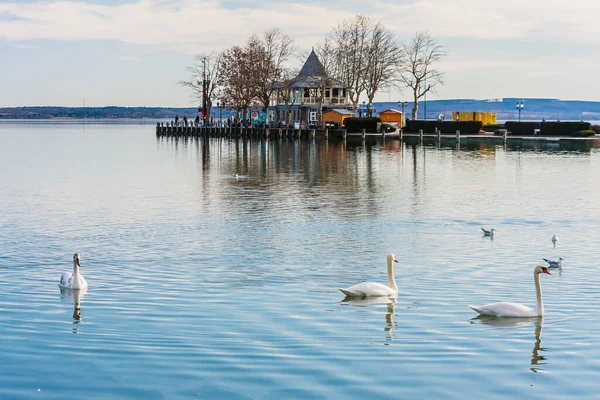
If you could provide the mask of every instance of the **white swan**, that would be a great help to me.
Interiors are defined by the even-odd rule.
[[[59,287],[73,290],[86,289],[88,285],[83,275],[79,272],[80,264],[80,253],[75,253],[73,257],[73,272],[66,272],[62,274],[59,284]]]
[[[550,268],[562,268],[563,266],[563,260],[565,260],[561,257],[559,257],[558,261],[550,260],[549,260],[545,258],[542,259],[548,263]]]
[[[388,284],[386,285],[374,282],[365,282],[343,289],[339,289],[342,293],[348,297],[358,297],[362,298],[382,296],[392,296],[397,295],[398,289],[394,278],[393,263],[398,261],[393,253],[387,256],[387,266]]]
[[[506,302],[492,303],[480,306],[468,306],[473,310],[483,315],[502,317],[534,317],[543,316],[544,312],[540,281],[540,273],[551,274],[546,267],[536,266],[533,272],[536,291],[536,307],[532,309],[524,305],[510,302]]]

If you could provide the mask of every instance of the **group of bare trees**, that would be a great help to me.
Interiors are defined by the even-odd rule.
[[[371,114],[373,99],[377,91],[391,88],[396,82],[397,71],[403,60],[403,53],[401,45],[397,43],[394,33],[372,18],[366,16],[358,15],[352,19],[346,20],[337,25],[325,40],[326,44],[319,49],[330,48],[333,56],[332,69],[329,73],[342,83],[348,90],[349,99],[355,112],[358,108],[359,102],[363,93],[367,96],[369,115]]]
[[[244,45],[231,47],[221,52],[197,55],[195,64],[188,68],[192,78],[185,81],[181,81],[180,84],[191,89],[195,97],[200,101],[206,97],[208,118],[210,117],[210,109],[214,101],[243,112],[242,118],[245,118],[248,107],[261,105],[265,111],[270,103],[277,87],[275,83],[281,80],[285,72],[284,66],[294,51],[293,40],[278,29],[274,28],[264,32],[262,36],[252,35]],[[205,89],[203,83],[208,81]]]
[[[408,88],[412,91],[413,103],[412,118],[416,120],[419,100],[438,85],[443,83],[443,75],[436,66],[445,55],[443,47],[437,44],[430,34],[418,31],[407,43],[399,43],[393,32],[371,17],[358,15],[351,19],[343,21],[335,27],[318,48],[321,57],[327,57],[325,53],[330,52],[334,58],[327,75],[335,78],[347,88],[350,101],[355,112],[358,110],[360,100],[364,93],[367,100],[367,114],[372,115],[372,103],[377,92]]]
[[[338,85],[348,90],[348,97],[354,111],[358,110],[361,98],[367,98],[367,114],[371,115],[373,101],[377,93],[407,88],[411,90],[413,98],[412,118],[416,120],[419,100],[443,82],[443,75],[436,67],[446,54],[444,50],[427,32],[418,32],[406,43],[400,43],[393,32],[371,17],[358,15],[338,24],[316,48],[323,70],[315,92],[318,101],[320,118],[326,88]],[[289,112],[295,101],[293,84],[294,72],[287,65],[296,50],[292,38],[275,28],[265,31],[261,36],[253,35],[243,46],[234,46],[219,53],[197,55],[195,64],[189,68],[191,79],[179,83],[191,89],[198,99],[205,97],[208,111],[215,100],[244,113],[245,119],[247,108],[260,106],[265,112],[275,96],[282,100]]]

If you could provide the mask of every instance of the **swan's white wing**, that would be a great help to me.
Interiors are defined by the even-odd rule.
[[[394,289],[392,289],[387,286],[380,283],[372,282],[364,282],[359,284],[349,287],[345,289],[340,289],[346,296],[357,297],[367,297],[386,296],[393,295],[397,293]]]
[[[59,283],[59,287],[64,288],[70,288],[72,284],[72,275],[74,275],[70,272],[66,272],[62,274]]]
[[[86,289],[88,286],[87,282],[84,277],[80,274],[76,277],[70,272],[63,273],[59,282],[59,287],[69,289]]]
[[[535,316],[535,310],[521,304],[509,302],[500,302],[498,303],[492,303],[480,306],[468,306],[473,310],[483,315],[486,315],[502,317],[524,317]]]

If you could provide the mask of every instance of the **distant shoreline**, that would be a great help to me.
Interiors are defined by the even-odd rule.
[[[569,120],[600,121],[600,101],[561,100],[555,99],[527,99],[506,98],[492,101],[488,100],[459,99],[419,101],[418,119],[436,119],[442,113],[448,120],[454,111],[469,112],[494,112],[498,121],[518,120],[518,114],[515,105],[517,101],[524,101],[524,107],[521,113],[521,120],[538,121],[545,120]],[[0,121],[9,119],[40,120],[53,120],[63,119],[67,120],[86,119],[173,119],[177,116],[181,117],[185,115],[193,117],[198,113],[197,107],[135,107],[113,106],[91,107],[31,106],[22,107],[0,107]],[[408,117],[412,111],[412,103],[408,102],[404,107],[400,107],[398,102],[374,102],[374,108],[376,112],[388,109],[396,109],[404,111]],[[222,115],[229,115],[231,111],[223,108]],[[213,107],[213,115],[218,108]]]

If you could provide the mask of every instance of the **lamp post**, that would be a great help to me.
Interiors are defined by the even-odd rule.
[[[401,107],[402,116],[404,119],[404,109],[408,104],[408,102],[406,101],[399,101],[398,104],[399,107]]]
[[[217,107],[219,110],[219,120],[217,125],[220,127],[221,125],[222,127],[222,108],[223,104],[221,104],[218,100],[217,102]]]
[[[522,101],[516,103],[516,108],[518,111],[518,120],[520,123],[521,119],[521,112],[524,107],[524,102]]]

